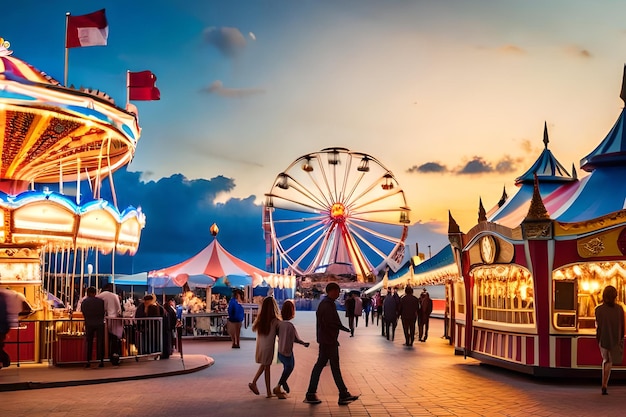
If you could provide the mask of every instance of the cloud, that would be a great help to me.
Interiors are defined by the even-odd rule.
[[[577,45],[570,45],[565,47],[565,52],[569,55],[585,59],[589,59],[593,57],[590,51]]]
[[[256,41],[256,36],[253,32],[249,32],[248,35],[250,38],[251,39],[254,41]]]
[[[210,27],[205,29],[203,34],[205,42],[217,48],[224,56],[233,57],[246,47],[247,42],[243,34],[237,28],[231,27]]]
[[[472,160],[468,161],[465,165],[458,169],[456,173],[461,175],[468,174],[480,174],[493,172],[494,170],[491,164],[483,159],[483,158],[478,156],[474,156]]]
[[[515,172],[517,169],[516,163],[520,160],[515,160],[506,154],[503,158],[498,161],[495,165],[495,171],[499,173],[508,173]]]
[[[115,263],[116,273],[127,273],[152,270],[176,264],[196,254],[212,241],[209,229],[214,222],[220,227],[219,241],[231,253],[264,270],[265,254],[265,243],[261,229],[262,207],[254,203],[256,196],[241,199],[233,198],[224,203],[215,203],[218,195],[231,192],[235,187],[234,179],[220,176],[209,179],[188,179],[180,173],[154,181],[143,181],[143,172],[130,172],[123,169],[114,173],[114,184],[120,211],[129,206],[140,206],[146,217],[146,226],[142,232],[139,250],[135,256],[116,256]],[[102,198],[112,202],[109,182],[103,181]],[[106,268],[107,262],[102,259],[101,268]]]
[[[200,91],[205,93],[218,95],[222,97],[233,98],[243,98],[266,93],[264,89],[256,88],[239,89],[231,88],[224,87],[222,82],[219,80],[214,80],[209,86],[202,89]]]
[[[522,48],[516,45],[508,44],[502,46],[498,48],[498,52],[505,54],[520,55],[524,55],[528,52]]]
[[[447,167],[437,162],[428,162],[419,166],[415,165],[406,170],[409,173],[442,173],[447,172]]]

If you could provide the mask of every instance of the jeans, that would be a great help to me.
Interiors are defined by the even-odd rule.
[[[283,371],[281,376],[278,382],[278,386],[284,385],[287,381],[294,369],[295,363],[295,358],[293,352],[291,356],[287,356],[277,353],[278,358],[283,365]]]
[[[339,395],[345,395],[348,391],[341,374],[339,359],[338,343],[333,345],[325,344],[320,344],[318,358],[313,368],[308,389],[306,394],[312,394],[316,393],[321,373],[323,369],[329,361],[333,377],[336,385],[339,391]]]

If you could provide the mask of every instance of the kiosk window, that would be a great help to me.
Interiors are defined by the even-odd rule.
[[[554,297],[555,295],[554,306],[555,310],[576,310],[575,291],[575,281],[555,281],[555,288]]]

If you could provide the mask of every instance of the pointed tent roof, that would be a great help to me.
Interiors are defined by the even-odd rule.
[[[536,176],[543,182],[558,182],[558,183],[575,181],[575,178],[569,174],[562,164],[557,160],[548,148],[549,140],[546,121],[544,123],[544,133],[543,137],[544,149],[543,151],[533,165],[522,175],[515,180],[515,184],[518,185],[527,183],[532,185],[534,182],[534,177]]]
[[[215,280],[221,277],[234,275],[239,276],[248,276],[252,277],[252,283],[263,278],[268,273],[260,269],[249,264],[226,251],[215,237],[212,242],[196,255],[176,265],[149,272],[149,277],[154,278],[166,278],[174,279],[180,275],[197,276],[206,276]]]
[[[488,212],[488,221],[494,222],[512,228],[519,226],[528,213],[534,191],[535,176],[539,184],[539,192],[549,213],[559,208],[546,203],[546,198],[556,190],[562,187],[570,189],[578,184],[577,175],[570,175],[554,156],[548,148],[549,140],[546,121],[544,124],[544,132],[543,137],[544,149],[532,166],[522,175],[514,181],[520,187],[516,194],[506,199]]]
[[[614,166],[626,163],[626,141],[625,110],[624,107],[618,119],[604,140],[590,153],[581,160],[580,165],[583,170],[590,172],[600,166]],[[626,64],[624,69],[621,94],[620,97],[626,104]]]

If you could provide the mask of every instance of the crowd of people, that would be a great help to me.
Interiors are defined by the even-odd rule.
[[[371,324],[381,325],[381,335],[391,341],[395,340],[396,330],[399,320],[402,324],[405,340],[404,346],[411,347],[414,343],[417,325],[418,341],[427,342],[430,316],[433,310],[433,303],[427,290],[423,288],[419,297],[415,296],[412,286],[405,286],[404,295],[400,296],[397,288],[388,287],[385,296],[379,291],[372,297],[353,291],[347,294],[345,302],[346,314],[352,338],[355,333],[355,329],[358,325],[359,317],[364,316],[366,328],[371,320]]]

